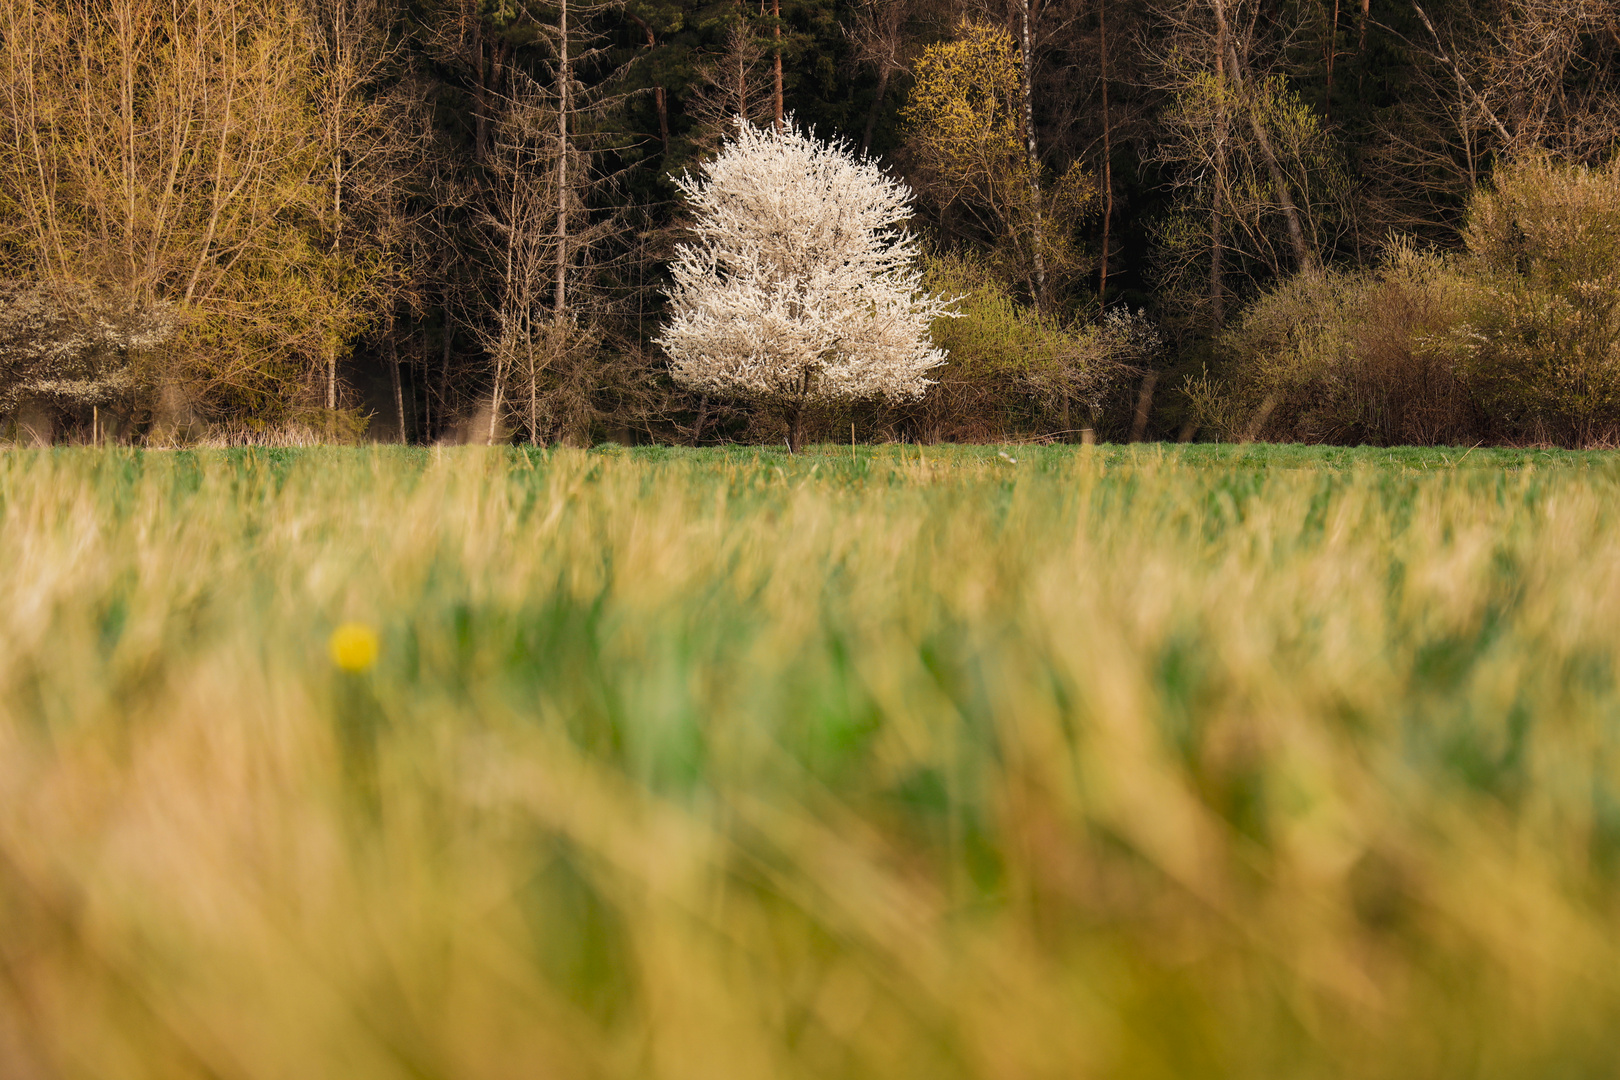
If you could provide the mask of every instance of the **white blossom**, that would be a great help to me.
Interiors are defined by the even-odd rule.
[[[671,317],[657,341],[671,358],[675,380],[702,393],[761,400],[799,411],[807,402],[881,397],[893,401],[917,398],[932,382],[926,375],[945,361],[945,353],[931,344],[928,328],[954,301],[924,293],[915,263],[917,240],[903,227],[910,216],[911,190],[841,144],[822,142],[788,122],[780,131],[739,121],[736,134],[695,178],[689,173],[676,182],[695,214],[695,243],[679,245],[672,268]]]

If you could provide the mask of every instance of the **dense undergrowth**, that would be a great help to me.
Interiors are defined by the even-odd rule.
[[[1513,444],[1613,447],[1620,438],[1620,256],[1612,240],[1620,223],[1620,162],[1598,169],[1534,158],[1498,167],[1491,183],[1474,192],[1458,251],[1423,250],[1407,239],[1395,238],[1378,268],[1310,269],[1267,290],[1220,339],[1220,364],[1185,383],[1192,413],[1215,438],[1386,445]]]
[[[0,461],[0,1072],[23,1077],[1066,1077],[1522,1077],[1610,1075],[1620,1003],[1620,688],[1615,677],[1620,588],[1620,466],[1600,453],[1193,448],[820,448],[798,456],[752,451],[459,451],[15,452]],[[376,630],[376,666],[349,674],[327,658],[328,634],[348,620]]]

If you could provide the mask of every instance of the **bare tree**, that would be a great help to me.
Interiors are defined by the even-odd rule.
[[[916,46],[905,29],[914,12],[915,0],[860,0],[855,16],[846,33],[852,44],[856,64],[877,73],[878,81],[858,151],[863,154],[869,150],[892,77],[907,70],[915,57]]]
[[[581,65],[599,68],[607,54],[588,22],[612,7],[557,0],[553,22],[536,21],[533,30],[549,52],[531,75],[514,67],[507,75],[510,88],[493,129],[486,200],[481,212],[484,265],[494,284],[495,303],[490,318],[471,320],[491,362],[490,412],[484,438],[492,443],[507,412],[515,411],[530,442],[582,433],[592,414],[590,370],[598,352],[600,334],[586,285],[609,240],[620,231],[615,212],[593,207],[593,196],[614,182],[600,171],[601,118],[624,97],[616,88],[618,70],[611,70],[588,87],[579,77]]]
[[[402,284],[397,274],[370,274],[364,291],[345,296],[350,266],[363,261],[394,269],[405,222],[401,204],[404,185],[427,139],[412,120],[413,97],[409,83],[399,84],[403,61],[398,44],[389,40],[388,27],[395,15],[389,0],[304,0],[313,48],[312,88],[321,122],[321,153],[330,198],[320,209],[319,219],[333,259],[329,265],[339,279],[326,282],[329,295],[342,296],[347,306],[384,316],[401,438],[406,434],[393,327],[392,300]],[[338,363],[350,342],[334,336],[324,341],[324,403],[329,411],[339,405]]]
[[[1217,325],[1225,318],[1233,277],[1271,276],[1317,267],[1345,229],[1349,208],[1349,186],[1335,147],[1318,118],[1269,66],[1264,57],[1279,55],[1290,40],[1287,29],[1262,52],[1258,6],[1245,0],[1201,0],[1164,9],[1168,46],[1160,54],[1160,87],[1170,96],[1155,157],[1166,166],[1177,197],[1177,210],[1159,226],[1159,257],[1171,290],[1203,310]],[[1192,285],[1199,275],[1206,284]]]
[[[308,11],[270,0],[100,0],[65,6],[40,0],[0,0],[0,191],[11,208],[0,227],[6,274],[24,280],[92,282],[133,310],[168,304],[178,333],[154,379],[184,380],[195,389],[257,408],[285,401],[298,384],[295,360],[325,355],[353,337],[375,314],[384,294],[378,261],[347,260],[326,234],[336,190],[347,205],[349,185],[332,186],[330,107]]]
[[[1373,229],[1413,231],[1442,235],[1457,224],[1467,195],[1489,173],[1492,161],[1548,153],[1575,162],[1596,163],[1612,153],[1620,120],[1620,83],[1615,74],[1620,44],[1613,30],[1620,21],[1620,1],[1606,0],[1505,0],[1473,10],[1467,19],[1446,19],[1420,2],[1406,1],[1420,28],[1412,39],[1404,39],[1390,27],[1381,27],[1413,55],[1415,92],[1378,119],[1377,132],[1363,159],[1370,190],[1369,219]]]
[[[714,153],[734,127],[736,118],[741,117],[752,123],[775,122],[775,87],[767,79],[764,62],[766,51],[745,21],[737,20],[728,30],[724,50],[700,63],[696,70],[700,87],[686,103],[686,112],[693,121],[692,141],[704,152]]]

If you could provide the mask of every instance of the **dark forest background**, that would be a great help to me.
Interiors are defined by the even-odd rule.
[[[58,440],[348,438],[648,442],[780,441],[770,416],[675,387],[655,346],[667,262],[684,226],[672,179],[712,154],[737,114],[765,124],[784,116],[875,158],[914,187],[932,287],[963,296],[963,317],[938,328],[953,362],[924,402],[827,408],[817,420],[824,439],[1269,438],[1348,442],[1612,442],[1620,412],[1620,272],[1611,253],[1620,223],[1620,188],[1610,164],[1620,110],[1620,4],[1606,0],[756,0],[515,3],[510,0],[98,0],[88,3],[0,0],[0,436]]]

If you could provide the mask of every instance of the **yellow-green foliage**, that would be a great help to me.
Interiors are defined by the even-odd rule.
[[[1478,280],[1475,310],[1468,329],[1465,369],[1481,401],[1514,433],[1573,443],[1620,439],[1620,184],[1620,160],[1603,169],[1532,159],[1498,168],[1491,183],[1472,198],[1465,238]]]
[[[342,357],[397,299],[402,279],[391,216],[401,167],[382,150],[394,147],[401,122],[373,85],[384,66],[371,52],[372,32],[349,27],[341,62],[319,47],[328,24],[346,17],[288,0],[91,0],[70,5],[38,0],[0,1],[0,275],[68,294],[87,284],[174,331],[161,345],[133,351],[123,409],[142,413],[155,406],[159,388],[177,386],[236,415],[282,418],[311,387],[310,369]],[[77,397],[35,385],[30,394],[72,406]]]
[[[68,1078],[821,1078],[1558,1077],[1608,1074],[1620,1007],[1619,505],[1616,466],[1600,458],[1362,455],[1337,468],[1295,450],[1258,456],[1189,451],[826,449],[801,455],[457,452],[7,453],[0,469],[0,1074]]]
[[[934,320],[929,337],[949,353],[949,371],[942,370],[937,374],[946,378],[983,379],[1006,383],[1059,362],[1061,357],[1085,352],[1081,333],[1057,320],[1045,317],[1016,299],[986,267],[961,255],[945,255],[928,259],[926,282],[931,292],[962,297],[953,309],[953,315]]]
[[[1339,151],[1314,112],[1281,76],[1254,80],[1241,88],[1219,70],[1200,70],[1213,56],[1176,52],[1169,59],[1183,81],[1164,115],[1165,130],[1153,153],[1167,167],[1176,199],[1170,214],[1155,229],[1159,243],[1157,259],[1167,278],[1160,284],[1182,304],[1199,304],[1208,284],[1211,248],[1217,245],[1223,254],[1223,287],[1244,294],[1253,276],[1277,275],[1297,267],[1298,257],[1284,229],[1283,198],[1294,202],[1308,245],[1320,259],[1327,256],[1350,215],[1351,185],[1346,177]],[[1256,126],[1265,132],[1270,154],[1287,180],[1288,192],[1278,191],[1266,148],[1253,137]]]
[[[902,115],[923,193],[942,206],[958,205],[989,233],[1000,270],[1014,280],[1027,280],[1040,260],[1051,274],[1073,273],[1085,260],[1073,234],[1076,224],[1097,207],[1097,185],[1081,163],[1075,162],[1054,181],[1044,181],[1030,158],[1023,131],[1022,62],[1013,38],[1004,27],[963,20],[954,39],[929,46],[913,67],[914,84]]]
[[[936,383],[922,403],[911,410],[936,437],[960,442],[1004,438],[1014,433],[1041,433],[1092,424],[1105,396],[1129,367],[1145,359],[1158,340],[1144,319],[1127,315],[1096,325],[1073,324],[1042,314],[1019,302],[988,268],[970,257],[943,254],[927,259],[926,284],[929,291],[959,299],[952,316],[936,319],[929,330],[932,341],[947,352],[947,364],[931,373]]]

